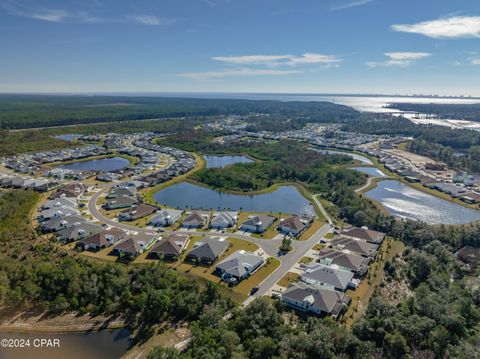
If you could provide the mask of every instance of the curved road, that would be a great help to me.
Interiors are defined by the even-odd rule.
[[[259,285],[259,290],[252,296],[248,298],[244,304],[248,304],[254,299],[263,295],[277,283],[312,247],[320,241],[320,239],[333,227],[330,223],[331,220],[327,213],[328,222],[323,226],[313,235],[308,240],[302,241],[296,240],[292,241],[293,250],[279,258],[278,249],[281,243],[281,239],[261,239],[238,233],[223,233],[207,232],[204,234],[214,237],[223,237],[227,236],[244,240],[254,243],[260,247],[266,254],[279,260],[281,264],[276,270]],[[142,233],[151,233],[152,229],[141,228],[130,225],[126,223],[117,222],[103,215],[96,204],[99,198],[109,190],[114,184],[106,185],[106,186],[91,197],[88,203],[88,210],[93,217],[100,222],[115,228]],[[186,231],[178,230],[176,231],[166,230],[161,234],[183,234],[192,235],[192,231]],[[319,208],[323,208],[319,202]]]

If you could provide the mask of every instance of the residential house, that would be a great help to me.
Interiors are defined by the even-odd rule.
[[[75,192],[63,189],[60,189],[55,192],[49,197],[51,200],[61,198],[77,198],[78,195]]]
[[[69,242],[80,240],[85,238],[99,233],[104,230],[104,226],[88,222],[81,222],[70,227],[62,229],[57,232],[57,241],[64,243],[71,243]]]
[[[472,204],[480,203],[480,194],[476,192],[466,192],[465,195],[460,198],[463,201],[467,203]]]
[[[77,203],[75,198],[70,198],[64,197],[66,198],[58,198],[50,200],[49,200],[42,205],[42,209],[65,208],[66,207],[75,208],[77,207]]]
[[[341,269],[337,266],[328,266],[316,263],[306,266],[304,272],[300,275],[300,279],[305,283],[324,287],[327,289],[343,292],[349,287],[356,288],[358,284],[358,280],[353,280],[354,273],[350,271]]]
[[[96,177],[97,180],[105,182],[112,182],[120,179],[121,177],[119,174],[115,173],[107,173],[103,172],[105,173],[99,173]]]
[[[136,198],[130,197],[117,197],[119,198],[114,198],[107,201],[103,206],[105,209],[110,210],[125,208],[129,208],[133,206],[138,204],[138,200]]]
[[[121,188],[125,188],[137,190],[143,188],[147,185],[146,183],[138,180],[132,180],[130,181],[126,181],[118,184],[117,187]]]
[[[76,243],[76,247],[80,248],[84,250],[88,250],[97,251],[110,246],[124,238],[125,234],[124,230],[113,228],[111,229],[106,229],[101,232],[88,237],[81,240]]]
[[[219,230],[224,229],[235,226],[236,222],[238,218],[238,212],[222,211],[224,212],[217,212],[214,214],[212,219],[210,223],[210,228],[217,229]]]
[[[263,257],[247,251],[241,250],[233,253],[218,264],[216,266],[216,270],[224,281],[231,283],[238,283],[247,278],[256,270],[261,267],[264,263]]]
[[[310,312],[319,315],[329,315],[336,319],[347,309],[351,299],[344,293],[306,284],[301,282],[290,284],[286,291],[282,295],[282,302],[295,309],[305,312]]]
[[[370,260],[366,258],[348,251],[338,251],[334,249],[328,248],[323,248],[318,255],[317,262],[329,266],[333,264],[337,265],[341,268],[352,271],[354,273],[359,277],[363,277],[368,271],[368,267]]]
[[[342,234],[349,237],[355,238],[362,239],[368,242],[376,244],[381,244],[383,241],[385,237],[385,233],[380,232],[372,230],[367,229],[369,228],[364,227],[360,228],[356,227],[354,227],[347,229],[343,230],[341,234]]]
[[[304,216],[302,217],[295,215],[280,221],[278,228],[279,231],[285,234],[290,234],[296,236],[300,235],[312,222],[313,218]]]
[[[122,197],[135,197],[137,192],[135,188],[118,187],[114,187],[105,198],[110,199]]]
[[[266,231],[273,223],[276,219],[276,217],[265,215],[254,215],[256,216],[251,216],[245,221],[241,224],[240,229],[244,231],[256,233],[262,233]]]
[[[76,215],[78,214],[78,210],[74,208],[68,207],[64,207],[60,208],[55,208],[43,210],[39,213],[38,220],[39,222],[43,222],[51,219],[55,217],[62,217],[70,215]]]
[[[210,237],[196,243],[194,247],[187,255],[186,260],[192,262],[197,262],[207,264],[211,264],[217,260],[228,248],[230,243],[224,238],[218,238]]]
[[[116,245],[115,245],[113,249],[113,253],[121,257],[131,258],[135,258],[149,248],[157,239],[157,235],[154,233],[140,233],[138,234],[130,235]]]
[[[182,223],[182,227],[189,228],[200,228],[205,226],[209,218],[209,212],[194,211],[190,213],[184,218],[184,219]]]
[[[365,241],[361,239],[342,236],[335,236],[328,244],[333,248],[341,251],[343,250],[347,250],[351,252],[354,252],[364,257],[370,258],[371,260],[375,259],[378,249],[378,245],[371,243]]]
[[[154,213],[157,209],[157,207],[150,205],[142,203],[141,203],[126,210],[120,213],[118,217],[120,221],[134,221],[138,219],[143,218]]]
[[[149,224],[156,227],[163,227],[172,225],[179,220],[183,212],[182,210],[170,209],[165,209],[158,211],[156,215],[150,220]]]
[[[173,234],[165,237],[160,240],[154,245],[149,253],[151,257],[161,258],[162,259],[175,261],[179,258],[187,246],[190,240],[190,236],[186,235],[181,235]]]
[[[55,232],[59,231],[59,230],[67,228],[79,223],[85,222],[86,220],[85,218],[79,215],[70,215],[66,216],[60,216],[54,217],[46,221],[40,223],[40,228],[44,233]]]

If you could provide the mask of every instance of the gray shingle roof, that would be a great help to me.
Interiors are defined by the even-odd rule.
[[[343,231],[342,234],[344,235],[353,237],[366,240],[366,241],[378,244],[380,244],[383,240],[385,236],[385,233],[380,232],[367,229],[363,228],[354,227]]]
[[[242,251],[237,251],[226,258],[215,267],[233,276],[237,277],[241,277],[251,270],[251,268],[255,268],[264,261],[262,257],[257,255],[250,252]]]
[[[378,245],[359,239],[354,239],[347,237],[337,236],[330,241],[330,244],[333,246],[344,248],[350,251],[355,252],[361,255],[369,257],[374,257],[378,249]]]
[[[204,258],[214,261],[219,255],[227,249],[230,243],[226,239],[208,238],[204,240],[200,244],[191,250],[188,254],[189,257]]]
[[[330,267],[322,265],[316,265],[312,269],[308,269],[301,276],[301,280],[308,282],[316,282],[320,284],[328,285],[345,290],[352,279],[354,275],[353,272],[337,269]]]
[[[346,253],[332,249],[328,248],[324,248],[319,252],[318,259],[331,260],[333,264],[349,269],[360,274],[366,273],[368,269],[368,265],[369,261],[368,259],[359,255],[351,253]]]
[[[290,285],[281,297],[286,298],[299,302],[304,302],[306,301],[310,303],[312,307],[320,309],[323,312],[335,315],[339,314],[342,309],[342,303],[349,303],[349,298],[343,293],[313,286],[301,282],[297,282]]]

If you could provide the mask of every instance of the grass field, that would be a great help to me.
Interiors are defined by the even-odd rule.
[[[308,264],[312,262],[313,260],[313,258],[306,256],[305,256],[303,257],[299,260],[300,265],[301,264]]]
[[[299,240],[306,240],[308,239],[320,229],[325,223],[326,222],[322,219],[315,219],[308,229],[302,233],[298,239]]]
[[[313,250],[319,251],[324,248],[325,248],[325,245],[323,244],[315,244],[313,248]]]
[[[327,239],[333,239],[335,236],[335,234],[333,233],[327,233],[324,237]]]
[[[298,273],[288,272],[279,280],[277,284],[280,286],[287,288],[289,285],[289,284],[294,282],[297,281],[300,276]]]
[[[234,286],[233,291],[240,293],[247,296],[250,292],[253,287],[257,286],[264,280],[272,273],[274,272],[276,268],[280,265],[280,261],[275,258],[271,257],[267,259],[266,263],[251,276],[243,281],[235,287]]]

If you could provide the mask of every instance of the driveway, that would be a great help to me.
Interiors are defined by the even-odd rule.
[[[245,240],[256,244],[265,253],[270,256],[278,259],[281,263],[277,269],[259,285],[259,289],[254,295],[249,297],[243,304],[248,305],[253,300],[265,294],[307,253],[308,253],[315,244],[319,243],[320,239],[331,230],[332,224],[327,222],[307,240],[303,241],[295,240],[292,241],[293,250],[286,254],[281,256],[278,255],[278,249],[281,243],[282,239],[265,239],[255,238],[245,234],[236,233],[200,232],[195,232],[201,235],[206,235],[214,237],[230,237]],[[124,222],[117,222],[103,215],[96,204],[98,199],[109,191],[113,184],[108,184],[89,199],[88,208],[91,215],[98,221],[115,228],[119,228],[128,231],[134,231],[140,233],[152,233],[152,229],[135,227]],[[178,230],[176,231],[166,230],[161,234],[181,234],[192,235],[192,232],[185,230]],[[318,202],[319,207],[322,208],[320,202]],[[331,220],[327,216],[327,220]]]

